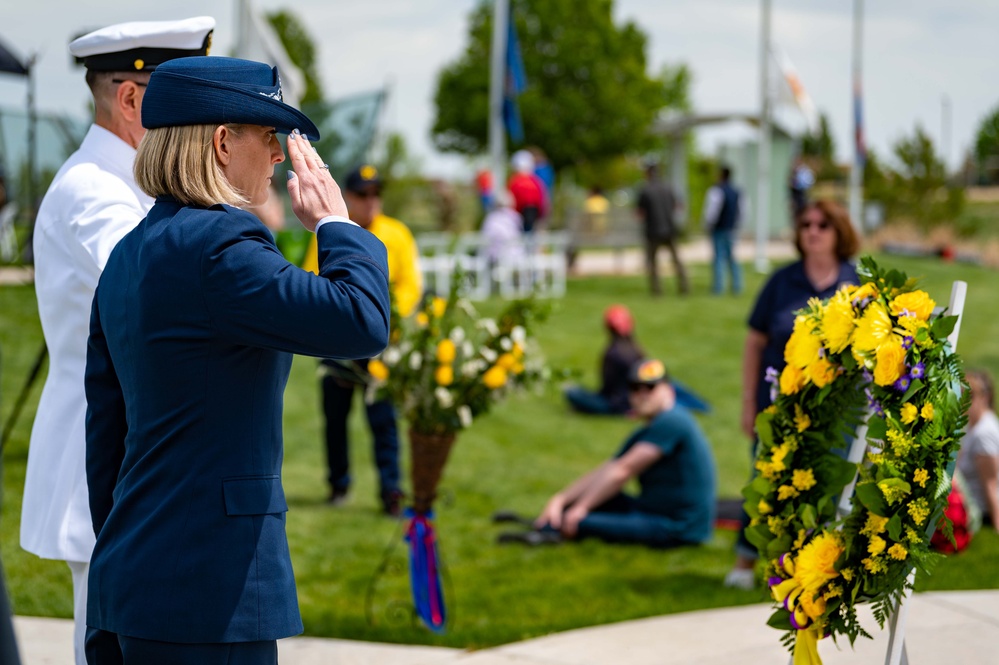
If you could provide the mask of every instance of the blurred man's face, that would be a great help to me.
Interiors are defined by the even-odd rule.
[[[376,216],[381,212],[380,203],[380,194],[378,186],[369,186],[358,192],[348,190],[344,192],[344,198],[347,205],[351,220],[363,228],[368,228]]]

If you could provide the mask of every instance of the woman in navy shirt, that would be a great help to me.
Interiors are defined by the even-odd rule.
[[[785,367],[784,348],[792,332],[796,311],[806,306],[809,298],[830,298],[843,284],[859,284],[855,266],[849,261],[859,249],[859,240],[847,213],[839,204],[826,200],[818,200],[807,205],[795,219],[795,245],[802,259],[776,271],[770,278],[759,295],[749,320],[749,329],[744,349],[743,366],[741,424],[742,431],[755,443],[754,423],[757,414],[771,404],[771,384],[766,380],[769,367],[779,373]],[[726,587],[751,588],[755,583],[753,568],[758,553],[743,535],[750,518],[744,512],[742,526],[736,547],[737,559],[734,567],[725,578]]]

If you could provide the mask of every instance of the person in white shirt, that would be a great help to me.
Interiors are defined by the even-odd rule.
[[[145,132],[141,124],[141,105],[150,74],[158,65],[174,58],[208,54],[215,22],[210,16],[176,21],[136,22],[113,25],[87,34],[71,42],[69,52],[87,68],[86,81],[93,95],[95,119],[80,147],[58,171],[40,205],[33,232],[36,294],[40,319],[51,361],[31,434],[22,508],[20,540],[22,548],[40,557],[66,561],[72,571],[75,621],[74,650],[77,665],[85,665],[86,601],[89,563],[95,542],[85,470],[85,414],[84,373],[92,301],[98,280],[110,253],[120,239],[140,222],[154,202],[136,186],[132,171],[136,149]]]
[[[491,263],[520,259],[525,254],[523,245],[524,231],[523,219],[514,206],[513,196],[505,189],[497,193],[494,205],[483,221],[481,232],[486,243],[485,252]]]
[[[712,293],[719,296],[724,290],[724,273],[727,267],[730,277],[730,287],[733,294],[742,293],[742,278],[740,266],[734,254],[739,225],[742,218],[743,206],[743,198],[740,191],[731,184],[731,168],[722,166],[719,173],[719,181],[706,192],[703,216],[704,229],[710,234],[714,251],[712,273]]]
[[[999,420],[994,409],[994,384],[990,375],[983,370],[968,370],[966,375],[971,395],[971,401],[968,412],[969,427],[962,441],[957,466],[971,499],[981,511],[983,521],[996,528],[999,517]]]

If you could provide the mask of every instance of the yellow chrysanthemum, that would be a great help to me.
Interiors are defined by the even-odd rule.
[[[905,547],[898,543],[894,543],[888,550],[888,555],[894,559],[901,561],[907,557],[908,552]]]
[[[926,321],[930,316],[936,304],[928,295],[927,293],[921,290],[917,290],[909,293],[900,294],[893,299],[891,303],[891,312],[895,317],[911,316],[919,320]]]
[[[794,577],[801,585],[806,593],[813,594],[819,590],[822,585],[839,575],[834,568],[836,561],[843,552],[843,548],[836,534],[824,532],[808,543],[799,553],[794,562]]]
[[[878,535],[870,537],[868,548],[868,553],[875,557],[880,554],[886,549],[886,541]]]
[[[805,385],[807,378],[800,368],[794,366],[789,364],[783,370],[779,378],[780,392],[786,395],[791,395],[796,393]]]
[[[860,532],[863,535],[874,536],[885,531],[889,518],[880,516],[870,512],[868,512],[865,525]]]
[[[429,319],[428,315],[424,312],[418,312],[415,316],[415,321],[419,327],[425,327],[429,324]]]
[[[928,479],[929,475],[927,470],[923,468],[918,468],[914,473],[913,480],[920,485],[921,488],[925,488],[925,485]]]
[[[514,357],[511,353],[505,353],[500,355],[496,362],[497,365],[507,370],[511,370],[516,363],[516,359]]]
[[[806,591],[799,596],[799,603],[801,608],[810,619],[815,620],[822,616],[826,608],[826,599],[821,595],[813,596],[813,593]]]
[[[444,364],[450,364],[455,360],[456,352],[456,347],[454,342],[450,338],[445,338],[439,342],[436,351],[436,357],[438,362]]]
[[[892,322],[885,308],[878,300],[869,304],[858,322],[854,335],[853,345],[861,351],[875,351],[892,333]]]
[[[783,501],[787,500],[787,499],[796,497],[799,495],[799,491],[793,487],[789,485],[783,485],[778,488],[778,500]]]
[[[798,403],[794,405],[795,412],[794,421],[796,429],[800,433],[808,429],[811,425],[810,417],[803,410]]]
[[[758,511],[760,515],[766,515],[772,512],[772,507],[764,499],[760,499],[757,506]]]
[[[812,469],[795,469],[792,474],[792,485],[797,489],[801,491],[806,491],[815,485],[817,481],[816,480]]]
[[[893,334],[888,336],[882,344],[876,350],[876,364],[874,370],[874,382],[880,386],[887,386],[891,385],[905,374],[906,366],[905,362],[906,352],[902,345],[901,339]]]
[[[389,369],[381,360],[373,359],[368,364],[368,373],[374,378],[379,381],[383,381],[387,379],[389,375]]]
[[[821,388],[829,384],[836,378],[837,372],[837,367],[824,358],[820,358],[807,367],[807,373],[808,377],[816,387]]]
[[[793,331],[785,347],[784,356],[787,363],[800,369],[806,367],[818,359],[821,346],[821,339],[813,333],[815,329],[815,322],[809,317],[800,314],[795,320]]]
[[[868,298],[878,298],[879,292],[875,284],[871,282],[869,282],[857,287],[845,287],[848,291],[850,299],[860,301]]]
[[[849,297],[845,291],[839,291],[830,301],[823,314],[821,324],[821,331],[829,350],[833,353],[839,353],[849,345],[856,325],[856,317]]]
[[[454,375],[452,366],[448,364],[443,364],[438,366],[435,372],[435,380],[438,385],[443,386],[448,386],[453,383]]]
[[[447,302],[444,298],[438,297],[434,297],[431,304],[431,311],[434,317],[439,318],[443,317],[446,311]]]
[[[924,419],[928,421],[932,421],[934,417],[934,407],[932,403],[928,402],[923,405],[920,414]]]
[[[487,388],[493,389],[497,389],[505,385],[507,380],[507,373],[505,369],[497,365],[494,365],[483,374],[483,382]]]
[[[918,408],[911,403],[907,403],[902,406],[900,416],[902,424],[909,424],[913,422],[917,419],[919,412]]]

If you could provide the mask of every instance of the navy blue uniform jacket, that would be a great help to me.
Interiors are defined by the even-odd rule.
[[[283,259],[263,224],[253,214],[223,205],[204,208],[184,207],[170,199],[159,199],[144,220],[117,244],[100,279],[93,304],[85,380],[87,400],[86,462],[91,511],[97,540],[91,561],[87,621],[90,626],[126,636],[179,643],[232,642],[270,640],[301,633],[302,627],[285,529],[286,501],[281,483],[283,395],[294,353],[347,359],[368,358],[380,353],[387,344],[389,315],[386,252],[379,239],[355,225],[330,221],[318,231],[320,275],[305,272]]]

